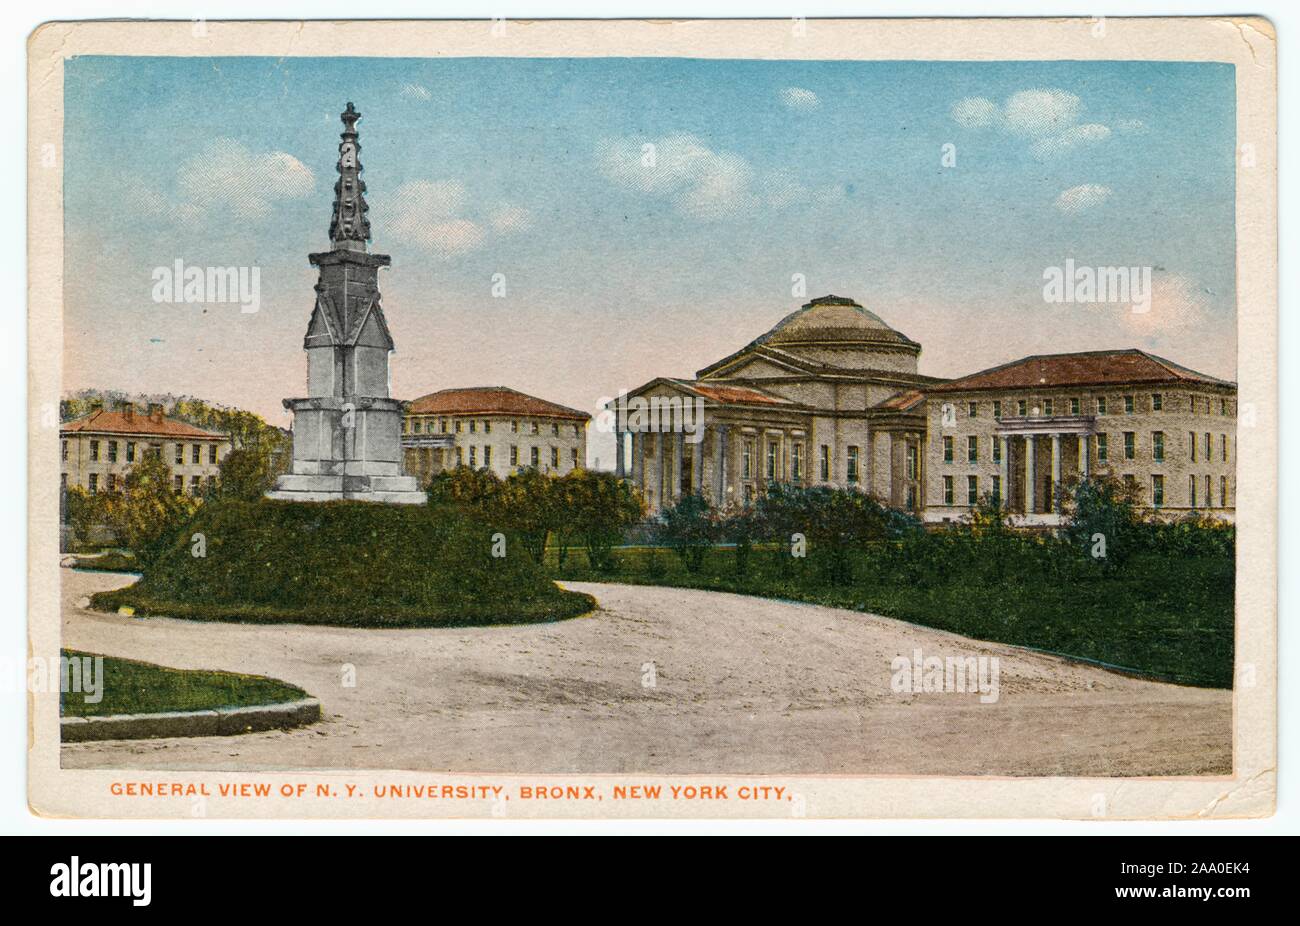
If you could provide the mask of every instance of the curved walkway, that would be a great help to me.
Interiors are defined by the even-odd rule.
[[[478,628],[387,630],[229,624],[118,617],[84,609],[78,603],[92,592],[128,583],[131,577],[63,571],[63,643],[68,647],[181,668],[202,668],[266,675],[300,686],[322,702],[322,722],[304,729],[233,736],[65,744],[63,766],[157,769],[397,769],[470,772],[863,774],[1136,775],[1223,774],[1231,771],[1232,693],[1138,680],[1043,655],[850,611],[695,590],[580,583],[568,587],[595,594],[602,607],[591,616],[553,624]],[[999,698],[983,704],[978,693],[894,693],[890,661],[919,649],[927,656],[996,656],[999,660]]]

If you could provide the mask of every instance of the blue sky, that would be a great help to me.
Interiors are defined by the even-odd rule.
[[[76,58],[67,63],[65,116],[66,328],[65,389],[93,386],[183,392],[250,408],[287,424],[279,399],[301,393],[306,372],[300,343],[313,298],[307,252],[325,249],[342,105],[357,104],[375,250],[394,256],[382,284],[395,341],[393,392],[405,398],[448,386],[503,383],[581,408],[657,375],[684,376],[741,346],[809,298],[826,293],[852,296],[923,345],[921,372],[955,376],[1030,353],[1138,346],[1216,375],[1235,378],[1234,251],[1234,72],[1229,64],[1145,62],[960,63],[735,61],[660,59],[319,59]],[[1154,310],[1140,317],[1124,306],[1044,304],[1042,271],[1069,258],[1080,264],[1154,267]],[[254,315],[227,305],[156,305],[151,299],[152,269],[180,259],[195,265],[261,267],[262,305]],[[493,277],[505,282],[505,298],[493,297]],[[806,295],[791,289],[795,273],[806,281]]]

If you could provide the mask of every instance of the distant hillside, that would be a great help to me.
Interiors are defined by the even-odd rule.
[[[60,420],[67,421],[89,414],[97,404],[106,409],[113,409],[129,401],[143,412],[150,404],[162,406],[164,414],[205,429],[227,434],[235,447],[263,447],[275,450],[289,441],[289,431],[268,424],[260,415],[240,409],[220,405],[189,396],[176,396],[168,393],[134,394],[108,389],[84,389],[60,400]]]

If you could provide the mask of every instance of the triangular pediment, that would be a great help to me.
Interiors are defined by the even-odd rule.
[[[328,299],[324,294],[319,294],[312,312],[304,342],[306,348],[334,345],[338,343],[336,321],[331,310],[332,308]]]
[[[381,348],[390,350],[394,349],[394,344],[377,297],[358,318],[354,331],[348,342],[350,346],[360,346]]]

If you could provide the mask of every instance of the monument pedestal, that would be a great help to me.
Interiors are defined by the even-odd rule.
[[[400,437],[401,405],[398,400],[378,397],[354,397],[346,399],[324,396],[311,398],[285,400],[284,405],[294,413],[293,459],[291,472],[281,476],[267,497],[278,500],[323,501],[346,499],[405,504],[426,504],[427,498],[415,477],[402,474]]]

